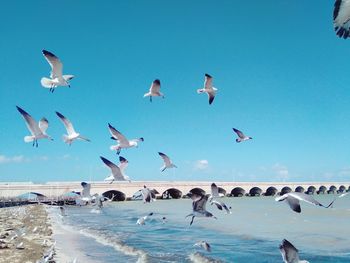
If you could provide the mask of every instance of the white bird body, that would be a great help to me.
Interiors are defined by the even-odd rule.
[[[149,90],[150,91],[146,93],[145,92],[144,97],[150,97],[150,101],[152,102],[152,97],[160,96],[164,98],[164,94],[160,92],[160,88],[161,86],[160,81],[161,80],[157,79],[153,81]]]
[[[83,188],[80,194],[80,197],[76,199],[76,204],[79,205],[86,205],[91,203],[93,198],[93,197],[90,192],[91,186],[91,184],[84,182],[82,182],[81,185]]]
[[[172,163],[171,159],[165,154],[160,152],[158,152],[158,153],[163,160],[164,161],[164,165],[159,169],[163,172],[166,169],[173,168],[177,168],[177,166],[176,165]]]
[[[42,87],[49,88],[51,92],[55,92],[53,90],[59,86],[66,86],[70,87],[70,80],[74,78],[74,75],[64,75],[62,74],[63,70],[63,65],[59,58],[49,51],[43,50],[42,52],[45,58],[48,62],[50,64],[51,68],[50,78],[43,77],[41,80]]]
[[[334,28],[338,36],[343,38],[345,39],[349,37],[350,31],[350,0],[336,0],[334,5],[333,18]]]
[[[212,183],[211,188],[211,194],[208,199],[208,200],[212,206],[214,204],[220,210],[226,209],[225,210],[227,214],[231,214],[232,213],[229,207],[223,202],[214,199],[220,197],[219,190],[215,183]]]
[[[141,225],[145,225],[145,221],[149,218],[148,217],[153,215],[153,213],[151,213],[147,215],[142,217],[137,220],[136,224]]]
[[[211,248],[210,244],[204,241],[200,241],[196,243],[192,246],[200,247],[209,252],[211,252]]]
[[[154,201],[154,199],[152,195],[152,191],[144,185],[144,187],[145,188],[141,189],[141,194],[143,198],[143,202],[145,203],[149,203],[153,201]]]
[[[193,212],[185,217],[193,216],[192,217],[190,224],[191,226],[193,222],[195,217],[197,217],[212,218],[217,219],[214,215],[206,210],[206,204],[208,200],[209,195],[196,194],[191,192],[187,195],[189,195],[193,201],[192,204],[192,208]]]
[[[90,140],[82,136],[78,133],[75,130],[72,123],[64,116],[61,113],[57,112],[56,113],[57,115],[60,119],[64,125],[66,129],[67,133],[67,135],[63,135],[63,141],[68,144],[71,145],[74,140],[79,139],[84,140],[90,142]]]
[[[237,134],[238,138],[236,140],[237,144],[238,143],[252,139],[252,137],[247,136],[242,132],[239,130],[235,128],[233,128],[233,131]]]
[[[35,144],[38,148],[38,144],[37,140],[47,138],[45,139],[53,140],[46,132],[47,129],[49,125],[48,121],[46,118],[42,118],[38,123],[25,111],[21,108],[17,106],[16,106],[18,111],[20,112],[26,123],[27,127],[31,133],[31,135],[27,136],[24,137],[24,141],[27,142],[33,142],[33,147]]]
[[[275,198],[276,201],[282,201],[286,200],[286,201],[292,210],[298,213],[302,212],[301,211],[300,202],[298,201],[303,201],[308,203],[311,204],[324,207],[324,208],[328,208],[332,205],[335,200],[335,199],[327,206],[325,206],[320,203],[311,196],[304,193],[296,192],[291,192]]]
[[[111,175],[104,179],[106,181],[111,181],[111,184],[114,180],[117,181],[130,181],[129,177],[124,174],[124,171],[127,166],[128,166],[128,162],[125,158],[120,156],[119,158],[120,162],[119,166],[118,166],[104,157],[100,156],[101,160],[111,169]]]
[[[308,261],[299,259],[298,251],[288,240],[284,239],[279,247],[284,263],[309,263]]]
[[[197,89],[197,93],[207,93],[209,101],[209,104],[213,104],[212,103],[215,97],[216,93],[218,89],[214,88],[212,84],[212,76],[208,75],[210,74],[205,74],[205,76],[204,87],[200,89]]]
[[[119,144],[110,146],[111,151],[112,150],[116,150],[118,155],[120,154],[121,149],[125,148],[138,147],[138,142],[143,142],[144,140],[142,137],[140,138],[129,140],[117,130],[110,124],[108,122],[109,130],[112,136],[111,139],[116,140],[118,143]]]

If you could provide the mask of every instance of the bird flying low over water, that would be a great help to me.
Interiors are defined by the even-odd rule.
[[[199,193],[195,193],[190,192],[190,193],[186,194],[193,200],[192,205],[193,212],[185,217],[193,216],[192,217],[190,224],[191,226],[193,222],[195,217],[197,217],[212,218],[217,219],[214,215],[206,210],[206,204],[208,200],[209,195],[203,195]]]
[[[144,187],[145,188],[141,189],[141,193],[143,198],[143,202],[145,203],[149,203],[153,201],[154,201],[153,194],[152,196],[152,191],[144,185]]]
[[[79,198],[76,199],[76,204],[79,205],[86,205],[92,202],[92,199],[93,197],[90,192],[91,188],[91,183],[81,182],[81,186],[83,187],[82,192],[81,190]]]
[[[42,87],[49,88],[51,93],[53,93],[55,89],[59,86],[66,86],[70,87],[70,80],[74,78],[74,75],[62,75],[63,65],[59,58],[52,53],[48,51],[44,50],[42,50],[42,52],[45,58],[48,62],[50,64],[51,68],[50,78],[43,77],[41,80]]]
[[[46,134],[46,131],[49,125],[49,123],[47,119],[46,118],[42,118],[38,123],[25,111],[21,108],[17,106],[16,106],[18,111],[20,112],[26,123],[27,127],[28,128],[32,135],[24,137],[24,141],[27,142],[33,142],[32,146],[34,147],[34,146],[38,147],[38,140],[46,138],[46,139],[53,140],[50,136]]]
[[[213,77],[208,74],[205,74],[204,88],[198,89],[197,88],[197,93],[207,93],[209,101],[209,104],[213,104],[212,103],[215,97],[217,89],[212,85],[212,81]]]
[[[158,153],[163,160],[164,161],[164,165],[160,168],[162,172],[166,169],[172,168],[176,168],[178,167],[174,164],[172,162],[169,157],[166,154],[159,152]]]
[[[119,144],[110,146],[111,151],[112,150],[116,150],[118,155],[120,154],[121,150],[121,149],[125,148],[138,147],[138,142],[143,142],[144,140],[142,137],[140,138],[129,140],[117,130],[109,123],[108,122],[108,127],[110,132],[112,136],[111,139],[116,140],[118,143]]]
[[[247,136],[243,134],[244,133],[239,130],[235,128],[233,128],[233,131],[236,133],[239,138],[236,138],[236,142],[238,143],[252,139],[252,137]]]
[[[150,97],[150,102],[152,102],[152,97],[155,96],[160,96],[164,98],[164,94],[160,92],[160,90],[161,84],[159,79],[155,79],[152,83],[148,93],[146,93],[145,92],[144,97]]]
[[[304,193],[296,192],[291,192],[275,198],[276,201],[282,201],[286,200],[291,209],[296,212],[299,213],[301,212],[300,201],[304,201],[310,204],[311,204],[324,207],[324,208],[328,208],[334,203],[335,199],[327,206],[322,205],[322,204],[317,201],[311,196]]]
[[[298,251],[288,240],[284,239],[280,245],[279,247],[284,263],[309,263],[308,261],[299,259]]]
[[[210,244],[204,241],[200,241],[196,243],[192,246],[199,247],[200,247],[209,252],[211,252],[211,248]]]
[[[145,221],[149,218],[148,217],[153,215],[153,212],[152,212],[147,215],[142,217],[137,220],[136,224],[141,225],[145,225]]]
[[[230,209],[232,207],[229,207],[223,202],[216,200],[215,199],[215,198],[220,197],[218,188],[215,183],[212,183],[211,188],[211,194],[208,199],[208,200],[212,206],[214,204],[220,210],[226,209],[225,210],[227,214],[231,214],[232,213]]]
[[[349,37],[350,31],[350,0],[336,0],[334,5],[333,18],[334,28],[336,32],[337,36],[338,36],[345,39]]]
[[[128,162],[125,158],[120,156],[119,158],[120,162],[119,166],[118,166],[104,157],[100,156],[101,160],[111,169],[112,174],[108,177],[103,180],[107,181],[111,180],[111,183],[113,183],[113,181],[130,181],[129,177],[124,174],[124,171],[127,166],[128,166]]]
[[[67,135],[63,135],[63,141],[68,144],[71,145],[74,140],[79,139],[84,140],[90,142],[90,140],[89,139],[82,136],[74,130],[74,128],[71,122],[64,116],[60,113],[56,111],[57,116],[58,116],[64,125],[66,129],[67,133]]]

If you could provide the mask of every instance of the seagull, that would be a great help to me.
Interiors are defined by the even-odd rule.
[[[152,212],[147,215],[142,217],[137,220],[136,224],[141,225],[145,225],[145,221],[149,218],[148,217],[153,215],[153,212]]]
[[[217,89],[216,88],[212,86],[212,81],[213,77],[208,74],[205,74],[204,88],[198,89],[197,88],[197,93],[207,93],[208,95],[209,100],[209,104],[213,104],[212,103],[215,97]]]
[[[211,252],[211,248],[210,244],[204,241],[200,241],[196,243],[192,246],[200,247],[204,249],[209,252]]]
[[[218,188],[215,183],[212,183],[211,188],[211,194],[208,199],[211,205],[215,204],[218,209],[221,210],[225,209],[225,210],[227,214],[231,214],[232,213],[230,209],[225,203],[214,199],[215,198],[220,197],[219,193]]]
[[[125,158],[120,156],[119,158],[120,162],[120,165],[118,166],[104,157],[100,156],[101,160],[111,169],[112,174],[108,177],[103,180],[107,181],[111,180],[111,182],[112,184],[114,180],[119,181],[130,181],[129,177],[123,174],[124,169],[127,167],[128,163],[128,162]]]
[[[41,82],[42,86],[50,89],[49,91],[53,93],[56,87],[61,86],[66,86],[70,87],[70,85],[69,81],[74,78],[74,75],[62,75],[63,65],[59,58],[52,53],[48,51],[44,50],[42,50],[42,52],[45,58],[48,62],[50,64],[51,68],[50,78],[42,77]]]
[[[193,212],[185,217],[193,216],[192,217],[190,224],[191,226],[193,222],[195,217],[204,217],[209,218],[211,217],[217,219],[213,214],[207,211],[205,207],[208,200],[209,195],[196,194],[191,192],[187,195],[193,200],[192,205]]]
[[[150,102],[152,102],[152,97],[155,96],[162,96],[160,97],[164,98],[164,94],[160,92],[160,88],[161,84],[159,79],[155,79],[152,83],[148,93],[146,93],[145,92],[144,97],[150,97]]]
[[[92,196],[90,192],[91,186],[91,184],[84,182],[82,182],[81,185],[83,188],[83,189],[80,194],[80,199],[79,197],[76,201],[77,204],[82,205],[81,201],[82,202],[83,201],[85,202],[84,206],[85,205],[92,202]]]
[[[233,130],[237,135],[240,138],[236,138],[236,142],[239,143],[243,141],[246,141],[252,139],[252,137],[247,136],[243,134],[244,133],[239,130],[234,128],[233,129]]]
[[[155,200],[152,199],[154,199],[152,193],[152,191],[144,185],[144,187],[141,191],[141,194],[143,198],[143,202],[146,203],[148,202],[149,203]]]
[[[68,144],[71,145],[72,143],[75,139],[79,139],[84,140],[90,142],[90,140],[82,136],[74,130],[74,128],[71,122],[64,116],[60,113],[56,111],[57,116],[58,116],[63,123],[66,129],[67,133],[67,135],[63,135],[63,141]]]
[[[169,168],[177,168],[177,166],[173,164],[169,157],[165,154],[160,152],[157,153],[160,155],[164,162],[164,166],[160,168],[162,172],[166,169]]]
[[[304,193],[296,192],[289,192],[291,193],[287,193],[279,197],[275,198],[276,201],[282,201],[286,200],[291,209],[296,212],[299,213],[301,212],[300,202],[298,201],[304,201],[311,204],[324,207],[324,208],[328,208],[332,205],[335,200],[335,199],[327,206],[322,205],[322,204],[317,201],[311,196]]]
[[[336,0],[334,5],[333,18],[334,28],[338,37],[343,38],[345,39],[349,37],[350,29],[350,0]]]
[[[116,150],[118,155],[120,154],[121,149],[125,148],[138,147],[138,142],[143,142],[144,140],[142,137],[137,139],[133,139],[129,141],[128,139],[117,130],[109,123],[108,124],[109,130],[112,136],[111,139],[118,141],[118,144],[110,147],[111,150]]]
[[[309,263],[308,261],[299,259],[298,251],[290,242],[285,239],[284,239],[280,245],[279,247],[284,263]]]
[[[40,139],[46,138],[50,140],[53,140],[50,136],[46,134],[46,131],[49,125],[48,121],[46,118],[42,118],[38,123],[25,111],[21,108],[17,106],[16,106],[18,111],[21,113],[26,123],[27,127],[28,128],[32,135],[30,136],[25,136],[24,139],[25,142],[33,142],[32,146],[34,147],[34,146],[38,147],[38,142],[36,142]]]
[[[62,206],[59,207],[60,209],[61,216],[66,216],[65,208]]]

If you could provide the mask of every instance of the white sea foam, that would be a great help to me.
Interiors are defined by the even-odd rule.
[[[187,257],[189,258],[191,262],[196,263],[220,263],[223,261],[213,259],[205,256],[202,254],[198,252],[196,252],[191,254]]]

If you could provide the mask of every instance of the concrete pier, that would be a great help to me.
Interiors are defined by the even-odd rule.
[[[318,194],[339,193],[348,191],[350,186],[350,182],[215,182],[218,187],[220,192],[225,195],[237,197],[246,195],[253,196],[259,196],[264,195],[271,196],[279,194],[283,194],[291,191],[304,192],[310,194]],[[91,182],[91,194],[96,194],[115,195],[117,200],[125,200],[131,197],[146,185],[149,189],[154,189],[158,197],[169,195],[173,198],[180,198],[185,195],[194,188],[199,188],[210,194],[210,187],[213,182],[195,181],[140,181],[126,182],[114,182],[111,184],[107,182]],[[31,192],[49,198],[56,198],[67,194],[73,191],[80,192],[82,188],[80,182],[49,182],[44,184],[22,183],[0,183],[0,198],[11,198]]]

